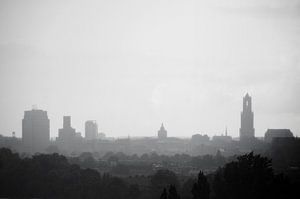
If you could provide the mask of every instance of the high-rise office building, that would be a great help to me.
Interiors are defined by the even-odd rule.
[[[63,119],[63,128],[61,129],[59,129],[58,140],[65,142],[69,142],[73,140],[74,138],[75,140],[76,135],[76,131],[75,129],[71,127],[71,116],[64,116]]]
[[[246,140],[250,138],[254,138],[255,137],[254,120],[254,115],[252,111],[252,100],[248,93],[247,93],[243,99],[243,110],[241,114],[241,119],[240,136],[240,140]]]
[[[76,132],[76,129],[71,127],[71,116],[64,116],[63,119],[63,128],[59,129],[58,136],[58,138],[56,139],[58,146],[59,150],[66,152],[66,153],[71,152],[76,152],[80,151],[81,147],[82,147],[81,142],[82,137],[80,132]]]
[[[42,110],[34,109],[33,110],[27,111],[24,112],[24,118],[22,121],[22,139],[25,150],[26,151],[30,153],[41,152],[43,152],[45,148],[49,145],[50,135],[50,120],[48,119],[47,112]]]
[[[96,121],[94,120],[88,120],[90,121],[86,121],[85,124],[85,138],[88,140],[96,140],[98,137],[98,126]]]

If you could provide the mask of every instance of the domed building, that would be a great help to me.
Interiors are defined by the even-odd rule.
[[[167,138],[167,132],[165,128],[164,127],[163,123],[162,123],[159,131],[158,132],[158,139],[163,139]]]

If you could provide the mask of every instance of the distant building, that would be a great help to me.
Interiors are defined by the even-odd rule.
[[[290,129],[268,129],[265,134],[264,140],[266,141],[264,142],[270,143],[272,142],[274,138],[289,138],[294,137],[292,131],[291,133]]]
[[[14,137],[2,136],[0,133],[0,148],[8,148],[19,153],[24,152],[23,144],[22,143],[22,139],[20,138]]]
[[[82,138],[81,132],[76,132],[75,137],[78,138]]]
[[[102,132],[101,131],[98,135],[99,140],[100,139],[102,139],[106,138],[106,134]]]
[[[191,141],[192,145],[196,146],[197,145],[204,144],[208,144],[210,140],[209,136],[205,134],[205,135],[198,134],[194,134],[193,136],[192,134]]]
[[[32,109],[34,110],[26,111],[24,113],[24,118],[22,121],[22,140],[24,147],[25,151],[32,153],[38,152],[42,152],[49,144],[50,138],[50,120],[48,119],[47,112],[42,110]]]
[[[225,135],[221,134],[223,135],[215,136],[212,137],[212,142],[215,143],[221,144],[224,143],[230,143],[232,141],[232,137],[230,136],[228,136],[227,127],[225,130]]]
[[[98,126],[96,122],[97,121],[91,120],[87,121],[85,123],[85,138],[88,140],[96,140],[98,136]]]
[[[78,154],[80,151],[84,151],[88,149],[86,148],[84,148],[83,139],[80,132],[76,132],[76,129],[71,127],[71,116],[64,116],[63,119],[63,128],[59,129],[58,136],[56,140],[56,143],[59,150],[62,153],[70,155]]]
[[[164,127],[163,122],[162,124],[159,131],[158,132],[158,137],[159,139],[163,139],[167,138],[167,132],[165,128]]]
[[[230,136],[222,135],[218,135],[220,136],[213,136],[212,139],[213,142],[219,142],[230,143],[232,141],[232,137]]]
[[[76,131],[75,129],[71,127],[71,116],[64,116],[63,119],[63,128],[61,129],[59,129],[58,136],[58,140],[61,141],[66,142],[70,142],[75,139],[76,135]]]
[[[245,97],[243,99],[243,110],[241,114],[241,121],[240,136],[240,140],[248,140],[255,137],[254,131],[255,133],[254,124],[254,115],[252,111],[252,100],[248,93],[247,93]]]

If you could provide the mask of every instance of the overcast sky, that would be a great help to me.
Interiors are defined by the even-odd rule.
[[[62,119],[64,115],[72,115],[72,126],[84,134],[84,121],[93,119],[98,121],[100,131],[104,132],[109,136],[155,136],[163,121],[169,136],[190,136],[196,133],[204,133],[211,136],[223,133],[226,125],[230,135],[238,137],[243,96],[247,91],[252,96],[256,136],[263,136],[267,128],[289,128],[300,137],[300,0],[211,0],[207,1],[195,0],[116,0],[78,1],[52,0],[46,1],[0,0],[0,134],[9,135],[15,130],[17,136],[21,136],[21,125],[24,112],[36,104],[40,109],[47,110],[50,121],[52,137],[57,136],[58,128],[62,128]]]

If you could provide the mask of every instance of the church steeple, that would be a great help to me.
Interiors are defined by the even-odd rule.
[[[252,100],[251,96],[247,93],[243,99],[243,110],[241,114],[241,121],[240,136],[240,140],[244,139],[245,138],[254,138],[254,115],[252,111]]]
[[[252,99],[248,93],[247,93],[243,99],[243,111],[247,112],[251,112],[252,110]]]

